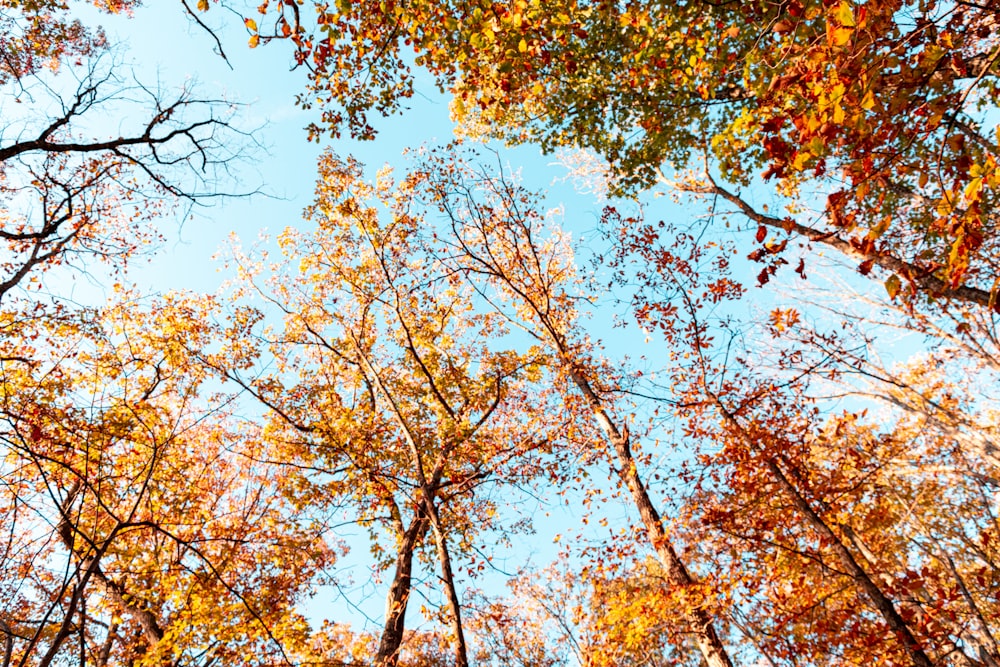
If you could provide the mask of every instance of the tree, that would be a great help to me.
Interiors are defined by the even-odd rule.
[[[998,143],[990,129],[990,115],[997,107],[997,13],[989,4],[896,0],[856,3],[846,0],[735,3],[638,1],[625,3],[576,0],[474,4],[421,0],[404,3],[375,1],[316,3],[316,23],[294,3],[263,2],[250,41],[292,40],[298,64],[310,67],[311,83],[302,105],[321,107],[321,120],[312,126],[313,133],[349,131],[353,136],[374,137],[369,112],[396,113],[414,90],[408,55],[454,95],[453,112],[469,133],[519,141],[538,141],[548,151],[566,145],[594,150],[610,163],[618,191],[635,191],[693,167],[701,178],[680,188],[724,198],[761,227],[759,245],[772,233],[771,249],[788,234],[855,256],[862,274],[879,267],[891,295],[911,300],[918,294],[994,307],[997,246],[994,230]],[[753,207],[739,192],[759,178],[776,181],[774,191],[789,213],[774,215]]]
[[[725,317],[726,301],[742,296],[743,290],[720,290],[728,282],[730,247],[679,235],[670,245],[649,242],[666,236],[635,221],[617,261],[633,262],[644,271],[637,298],[642,325],[662,335],[667,370],[661,402],[670,405],[696,451],[678,472],[695,488],[680,525],[687,541],[719,566],[718,586],[733,602],[733,623],[772,664],[882,662],[889,664],[991,664],[995,659],[994,619],[986,604],[994,585],[988,572],[992,558],[978,543],[992,530],[994,511],[981,494],[993,484],[988,442],[994,430],[995,407],[989,394],[972,390],[971,378],[992,376],[992,369],[977,373],[982,361],[947,347],[895,370],[879,364],[869,351],[873,341],[855,334],[865,320],[858,314],[829,333],[820,333],[802,321],[797,310],[775,309],[767,329],[752,336]],[[848,409],[831,401],[830,397],[859,396],[863,402]],[[906,318],[886,318],[884,326],[905,327]],[[633,276],[629,266],[616,265],[623,276]],[[845,318],[841,289],[837,316]],[[869,416],[879,403],[892,408]],[[963,378],[969,388],[959,390],[957,378]]]
[[[9,538],[2,553],[4,598],[0,622],[7,648],[2,665],[50,665],[76,660],[98,664],[212,664],[253,646],[262,661],[283,658],[288,637],[302,634],[304,622],[291,610],[333,556],[316,527],[280,493],[286,472],[266,465],[251,431],[226,409],[230,398],[215,396],[224,407],[212,410],[201,402],[204,376],[179,350],[205,342],[204,334],[186,326],[197,306],[170,299],[144,310],[135,300],[87,310],[55,299],[45,303],[28,293],[49,270],[62,266],[88,273],[101,263],[116,272],[160,237],[155,226],[174,206],[192,206],[222,195],[220,185],[253,140],[232,124],[237,107],[222,98],[201,97],[190,87],[171,94],[138,82],[101,30],[74,19],[74,5],[58,1],[18,2],[0,1],[0,85],[5,102],[0,139],[0,268],[3,479],[0,522]],[[92,3],[105,12],[129,12],[139,4],[128,0]]]
[[[247,389],[270,410],[275,448],[289,464],[308,470],[300,482],[310,503],[343,503],[350,519],[368,530],[379,570],[392,570],[383,628],[372,661],[378,665],[397,665],[405,653],[405,620],[418,560],[432,548],[454,649],[452,664],[468,664],[456,563],[465,561],[472,572],[485,567],[474,552],[480,533],[506,529],[497,507],[503,500],[490,487],[507,490],[516,484],[531,485],[560,466],[553,450],[562,421],[534,385],[544,370],[545,353],[533,348],[520,354],[497,345],[507,331],[498,313],[480,312],[460,276],[448,270],[429,252],[427,222],[416,198],[422,176],[415,172],[396,182],[386,168],[370,183],[364,180],[360,163],[327,153],[321,160],[315,202],[305,215],[317,228],[311,233],[289,228],[278,239],[285,259],[272,267],[237,252],[235,258],[248,281],[239,292],[260,297],[284,319],[279,332],[258,328],[265,316],[241,304],[227,337],[231,348],[210,359],[211,366]],[[254,370],[274,364],[276,371],[254,375]]]
[[[670,537],[640,469],[628,422],[616,413],[613,388],[622,375],[600,359],[578,323],[577,302],[587,302],[586,292],[578,295],[572,249],[564,235],[547,227],[535,196],[504,177],[478,170],[452,153],[430,155],[424,163],[426,201],[439,209],[450,228],[450,234],[441,236],[440,255],[455,274],[464,276],[500,313],[549,350],[564,404],[577,420],[592,418],[600,432],[599,454],[606,459],[640,516],[644,541],[653,548],[676,595],[677,616],[684,627],[678,634],[691,636],[707,664],[716,667],[732,664],[714,616],[714,596],[710,588],[693,575]]]
[[[120,303],[81,315],[7,322],[1,344],[6,349],[0,378],[3,461],[0,524],[8,537],[0,554],[4,600],[0,613],[12,649],[7,664],[48,666],[82,660],[94,664],[191,665],[250,660],[262,664],[291,660],[285,646],[302,644],[307,628],[293,607],[333,559],[333,551],[313,513],[295,505],[288,493],[288,470],[269,464],[256,429],[241,429],[222,395],[209,400],[200,395],[206,375],[190,364],[187,350],[205,342],[206,329],[194,315],[201,305],[173,297],[147,310],[125,293]]]
[[[6,210],[0,223],[0,300],[44,271],[63,264],[86,270],[85,262],[95,258],[120,269],[129,259],[159,237],[154,225],[172,205],[197,203],[221,196],[220,181],[241,157],[249,137],[233,126],[234,105],[220,98],[202,97],[189,87],[171,95],[133,80],[100,30],[92,30],[72,18],[68,4],[46,0],[29,3],[6,1],[0,4],[0,86],[7,103],[0,135],[0,197]],[[135,2],[94,2],[108,12],[130,11]],[[116,126],[105,124],[109,116],[123,119]]]
[[[810,404],[800,386],[784,387],[760,378],[741,392],[727,385],[728,399],[702,411],[688,409],[691,431],[711,443],[703,455],[720,487],[701,489],[689,511],[701,517],[701,546],[726,554],[737,599],[744,598],[743,625],[773,661],[793,663],[798,660],[825,661],[839,655],[847,661],[877,660],[901,664],[989,664],[996,659],[992,615],[984,604],[994,586],[977,542],[992,523],[992,509],[981,501],[982,482],[959,464],[960,443],[926,429],[926,423],[905,419],[881,429],[862,412],[821,416],[802,407]],[[738,372],[728,369],[731,383],[742,382]]]
[[[325,155],[308,230],[283,232],[278,264],[235,253],[242,280],[232,301],[170,296],[146,308],[120,304],[93,312],[35,308],[8,295],[48,268],[87,255],[127,258],[138,251],[155,202],[199,201],[204,168],[227,165],[229,120],[185,92],[174,101],[123,81],[118,64],[104,59],[75,71],[67,63],[105,52],[104,37],[71,21],[66,5],[2,1],[1,84],[27,100],[49,95],[59,109],[45,118],[11,118],[0,174],[10,213],[0,286],[3,468],[0,525],[10,537],[3,558],[5,664],[179,664],[365,661],[388,667],[500,661],[545,667],[575,660],[588,665],[695,662],[728,667],[736,655],[773,664],[997,665],[996,405],[984,388],[996,380],[996,145],[987,129],[997,105],[996,9],[972,3],[824,0],[737,3],[583,2],[446,3],[432,0],[313,3],[266,1],[245,21],[252,45],[288,39],[312,78],[302,104],[322,107],[313,130],[373,137],[370,112],[396,112],[413,89],[409,55],[454,94],[453,111],[466,133],[594,150],[609,162],[618,194],[673,180],[680,191],[712,201],[712,225],[736,213],[754,223],[731,244],[608,207],[601,224],[615,251],[597,259],[628,292],[634,316],[657,344],[649,361],[666,385],[604,358],[583,324],[597,297],[566,235],[545,219],[537,196],[451,152],[431,152],[398,180],[386,169],[367,182],[358,163]],[[587,591],[557,581],[514,585],[522,600],[471,599],[462,579],[489,566],[489,541],[514,528],[507,497],[546,480],[589,498],[586,475],[606,467],[638,518],[636,529],[595,548],[590,569],[572,572]],[[787,262],[796,238],[853,256],[861,273],[885,276],[887,321],[931,338],[926,355],[893,368],[865,354],[872,338],[803,323],[799,311],[779,307],[755,331],[732,315],[745,290],[735,254],[747,254],[762,286]],[[294,608],[333,559],[330,526],[338,519],[364,528],[379,572],[391,573],[381,631],[355,633],[334,622],[313,634]],[[136,99],[150,113],[122,138],[88,135],[83,120]],[[203,397],[210,375],[251,396],[266,418],[241,420],[233,395]],[[440,627],[415,632],[405,616],[419,591]],[[746,194],[769,180],[786,213],[770,212]],[[671,420],[671,445],[656,441],[654,420]],[[675,467],[668,483],[652,474],[654,456]]]

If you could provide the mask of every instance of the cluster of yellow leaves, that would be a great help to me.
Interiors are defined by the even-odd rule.
[[[282,642],[304,629],[293,607],[333,558],[331,546],[284,494],[290,471],[268,463],[255,429],[244,430],[224,408],[210,408],[201,393],[206,374],[194,363],[206,337],[205,303],[174,296],[146,305],[125,291],[101,311],[22,319],[4,328],[2,376],[3,474],[0,521],[15,539],[2,554],[3,588],[12,593],[2,612],[17,635],[16,659],[32,665],[46,652],[56,653],[67,640],[63,627],[85,606],[91,622],[76,630],[91,661],[112,659],[144,664],[186,662],[206,653],[221,661],[244,660],[247,644],[255,645],[262,663],[281,653]],[[31,627],[33,618],[50,618],[52,623]],[[51,565],[62,562],[65,575]]]

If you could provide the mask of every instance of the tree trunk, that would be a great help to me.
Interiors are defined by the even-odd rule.
[[[418,508],[417,513],[404,535],[398,551],[394,576],[387,598],[385,623],[374,662],[375,667],[394,667],[398,661],[398,656],[405,628],[405,617],[408,600],[411,590],[412,566],[415,549],[422,541],[429,526],[429,521],[424,511]]]
[[[588,401],[603,432],[613,446],[617,460],[617,473],[628,488],[634,503],[639,512],[648,538],[665,568],[668,580],[672,586],[683,588],[693,586],[696,582],[686,568],[666,534],[659,514],[649,496],[646,487],[638,473],[636,463],[631,452],[627,428],[621,429],[614,423],[600,398],[596,394],[585,377],[576,370],[571,361],[565,361],[573,382]],[[732,662],[713,624],[712,618],[704,608],[700,606],[683,612],[700,651],[709,667],[734,667]]]
[[[774,458],[767,458],[764,463],[780,488],[813,529],[830,544],[837,559],[863,595],[867,597],[903,646],[915,667],[933,667],[933,663],[926,654],[892,601],[881,590],[864,568],[859,564],[850,551],[784,473]],[[709,394],[729,427],[734,430],[743,445],[752,451],[758,449],[754,440],[717,396]]]
[[[858,563],[850,551],[822,518],[815,511],[794,485],[788,480],[781,469],[773,459],[767,459],[766,465],[782,489],[811,526],[832,545],[835,554],[841,565],[855,581],[857,586],[869,599],[903,646],[915,667],[933,667],[933,663],[926,654],[891,600],[885,595],[874,581]]]
[[[452,618],[452,627],[456,640],[455,655],[456,667],[468,667],[467,645],[465,640],[460,611],[461,607],[454,581],[450,558],[445,537],[438,518],[437,509],[434,505],[432,495],[425,490],[425,499],[427,506],[427,513],[431,518],[432,525],[436,543],[442,577],[445,586]]]

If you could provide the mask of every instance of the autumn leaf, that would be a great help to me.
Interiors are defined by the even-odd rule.
[[[885,289],[891,300],[895,300],[895,299],[901,288],[901,279],[896,275],[894,274],[885,280]]]

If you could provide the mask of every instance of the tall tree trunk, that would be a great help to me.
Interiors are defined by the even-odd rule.
[[[915,667],[933,667],[933,662],[927,655],[892,601],[882,591],[873,579],[859,563],[840,538],[817,512],[789,479],[773,457],[765,459],[765,465],[783,492],[812,528],[830,544],[837,559],[864,596],[868,598],[900,642]],[[709,394],[721,413],[726,423],[749,450],[759,450],[754,440],[717,396]]]
[[[456,637],[456,662],[459,667],[468,667],[467,650],[462,627],[459,602],[456,591],[445,539],[434,501],[434,494],[443,474],[446,460],[450,447],[442,446],[429,481],[420,455],[420,448],[415,437],[401,411],[394,396],[388,389],[357,340],[352,339],[352,343],[366,374],[385,398],[406,440],[418,480],[424,506],[424,514],[433,527],[437,544],[442,573],[452,614],[453,627]],[[454,415],[445,400],[439,399],[450,415]],[[419,357],[411,345],[410,350],[419,362]],[[395,662],[385,663],[391,667]],[[380,648],[379,655],[383,654]]]
[[[666,534],[661,517],[650,498],[644,482],[638,473],[637,466],[631,451],[627,427],[618,428],[599,396],[595,393],[588,380],[577,370],[572,361],[564,358],[571,379],[587,400],[605,436],[613,446],[617,462],[617,473],[628,488],[634,503],[639,512],[648,538],[655,550],[659,559],[666,569],[667,579],[672,586],[683,588],[692,586],[697,582],[686,568]],[[683,611],[700,651],[709,667],[734,667],[732,662],[714,626],[712,617],[702,606]]]
[[[817,533],[830,543],[840,564],[855,581],[857,586],[869,599],[901,643],[915,667],[933,667],[933,663],[924,651],[893,603],[881,590],[875,582],[859,564],[841,540],[788,479],[773,459],[767,459],[766,465],[780,487]]]
[[[437,509],[433,502],[433,497],[425,489],[424,493],[427,506],[427,514],[430,516],[436,543],[442,578],[445,586],[452,618],[452,629],[456,639],[455,655],[456,667],[469,667],[467,648],[461,618],[461,607],[457,592],[445,535],[440,525]]]
[[[424,511],[418,507],[416,515],[405,532],[397,554],[394,576],[387,598],[385,623],[374,662],[375,667],[393,667],[397,664],[399,651],[403,638],[405,627],[405,616],[411,588],[413,557],[416,549],[422,541],[429,526],[429,521]]]
[[[0,618],[0,632],[4,632],[4,656],[2,662],[0,662],[0,667],[9,667],[12,658],[14,639],[13,631],[7,622]]]
[[[533,313],[525,323],[534,336],[550,345],[559,358],[560,364],[590,406],[605,437],[612,444],[618,474],[627,487],[638,510],[649,541],[665,568],[669,583],[678,588],[690,588],[697,583],[688,571],[667,536],[660,517],[639,474],[631,451],[627,429],[615,423],[610,412],[580,370],[576,348],[568,339],[568,332],[573,332],[575,315],[571,309],[564,309],[558,287],[565,278],[564,270],[548,263],[551,250],[542,250],[536,243],[533,216],[521,214],[515,187],[506,182],[493,183],[493,191],[503,203],[510,220],[474,209],[466,220],[460,213],[464,198],[474,202],[473,190],[459,186],[457,208],[451,208],[455,192],[449,178],[442,181],[440,205],[451,219],[456,241],[461,252],[471,264],[463,267],[474,275],[485,274],[518,308],[527,308]],[[681,611],[708,667],[734,667],[714,625],[713,619],[703,605]],[[491,188],[489,178],[485,187]]]

